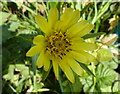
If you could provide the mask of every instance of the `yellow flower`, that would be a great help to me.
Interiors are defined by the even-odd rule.
[[[77,61],[87,64],[89,64],[89,62],[91,62],[95,60],[94,56],[93,56],[86,51],[92,51],[96,49],[98,47],[94,44],[85,42],[83,38],[80,38],[83,36],[87,34],[92,30],[94,26],[92,24],[88,24],[88,23],[86,20],[78,21],[80,17],[80,13],[78,10],[74,11],[73,9],[69,8],[67,8],[59,20],[59,14],[57,9],[55,8],[51,8],[48,17],[48,22],[43,16],[39,15],[36,15],[35,19],[37,23],[40,28],[44,33],[44,35],[40,35],[36,36],[33,40],[33,44],[35,44],[27,53],[26,55],[29,56],[33,56],[40,53],[40,54],[37,60],[36,64],[38,67],[39,68],[44,67],[44,71],[48,71],[49,67],[51,63],[50,61],[51,59],[56,78],[58,79],[58,75],[59,67],[60,67],[67,77],[73,84],[75,80],[74,78],[73,71],[80,76],[82,76],[83,72],[83,70]]]

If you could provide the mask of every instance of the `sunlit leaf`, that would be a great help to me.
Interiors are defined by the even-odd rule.
[[[105,87],[107,85],[108,86],[112,85],[112,84],[115,79],[117,75],[115,71],[107,67],[102,64],[99,64],[99,65],[96,70],[96,82],[100,85],[98,86]]]
[[[10,28],[7,30],[14,31],[19,27],[20,23],[16,22],[12,22],[10,25]]]
[[[108,49],[101,48],[103,49],[99,49],[97,52],[97,59],[100,61],[104,61],[102,62],[107,61],[108,61],[112,59],[113,57],[112,51],[111,53]]]
[[[0,16],[1,14],[0,19],[0,25],[1,25],[8,20],[7,18],[12,14],[10,13],[4,12],[0,12]]]

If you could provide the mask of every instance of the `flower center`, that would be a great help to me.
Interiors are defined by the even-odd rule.
[[[48,37],[47,45],[47,49],[46,49],[49,53],[49,54],[53,55],[57,57],[61,57],[67,54],[65,53],[68,52],[71,50],[69,47],[71,45],[69,40],[68,40],[66,35],[61,32],[55,32],[54,34]]]

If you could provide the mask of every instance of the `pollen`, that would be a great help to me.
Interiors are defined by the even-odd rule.
[[[61,32],[54,32],[54,34],[48,37],[47,44],[47,50],[46,48],[47,52],[51,55],[54,55],[55,57],[59,57],[62,58],[65,54],[66,56],[66,53],[70,51],[70,47],[69,49],[71,43],[70,42],[66,35],[67,34],[65,34]]]

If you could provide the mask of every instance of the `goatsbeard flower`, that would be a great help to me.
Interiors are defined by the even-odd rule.
[[[39,68],[43,67],[45,71],[48,71],[49,68],[51,63],[50,61],[52,61],[52,63],[55,75],[58,80],[58,78],[59,66],[65,74],[68,79],[73,83],[75,82],[73,71],[80,76],[82,76],[83,72],[83,70],[81,66],[80,66],[78,62],[81,62],[87,64],[94,61],[96,59],[92,55],[88,53],[88,51],[92,51],[96,49],[97,48],[95,44],[85,42],[83,38],[81,37],[87,34],[92,30],[94,26],[92,24],[88,24],[88,21],[84,20],[80,21],[78,21],[80,17],[80,13],[77,9],[75,12],[72,8],[67,8],[59,20],[59,14],[57,9],[55,8],[51,8],[49,13],[48,16],[48,22],[43,16],[39,15],[36,15],[35,18],[36,21],[41,30],[44,32],[44,35],[40,35],[36,36],[33,40],[33,44],[35,44],[27,53],[26,55],[29,56],[33,56],[40,53],[36,62],[36,64],[38,67]]]

